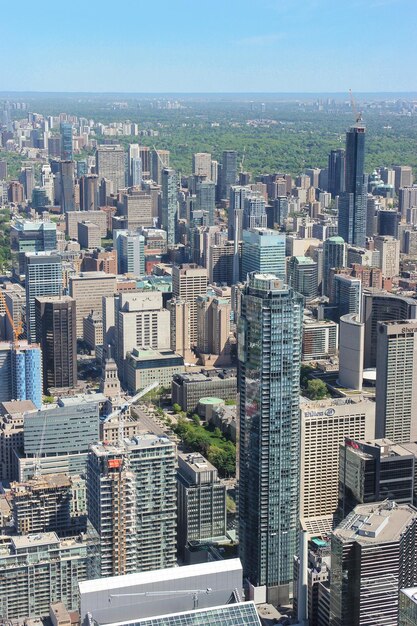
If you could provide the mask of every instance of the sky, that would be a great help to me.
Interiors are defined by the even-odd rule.
[[[169,92],[346,92],[351,88],[355,92],[417,92],[417,48],[415,34],[417,19],[417,0],[209,0],[73,0],[69,2],[21,0],[17,2],[0,0],[1,31],[0,38],[0,91]]]

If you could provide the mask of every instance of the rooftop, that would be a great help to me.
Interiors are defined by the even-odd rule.
[[[54,544],[60,543],[60,540],[55,532],[44,532],[46,533],[41,533],[29,535],[14,536],[10,539],[15,550],[19,550],[25,548],[37,547],[45,545]]]
[[[360,505],[356,506],[354,510],[334,531],[334,536],[341,540],[343,543],[356,542],[365,547],[374,544],[379,544],[399,541],[402,534],[411,522],[417,518],[417,510],[413,507],[407,504],[399,504],[389,501],[384,502]]]

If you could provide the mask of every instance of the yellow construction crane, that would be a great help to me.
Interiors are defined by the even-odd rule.
[[[7,305],[3,289],[0,289],[0,301],[3,303],[7,317],[12,328],[13,336],[13,345],[15,348],[23,332],[23,326],[21,318],[16,325]]]

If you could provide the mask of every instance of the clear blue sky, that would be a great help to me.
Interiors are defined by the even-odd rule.
[[[350,88],[357,92],[392,91],[417,91],[417,46],[416,42],[417,0],[147,0],[73,0],[66,2],[47,0],[41,2],[1,0],[0,67],[0,90],[168,92],[329,92],[346,92]]]

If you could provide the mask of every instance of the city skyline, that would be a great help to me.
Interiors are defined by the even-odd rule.
[[[306,0],[302,3],[267,0],[221,3],[215,0],[201,19],[190,0],[182,0],[174,6],[165,0],[159,5],[158,20],[152,28],[143,27],[144,5],[138,2],[133,8],[126,0],[119,1],[120,28],[115,30],[109,2],[84,4],[77,0],[72,5],[73,14],[83,17],[74,22],[63,20],[53,4],[48,0],[38,12],[26,1],[20,7],[26,18],[21,21],[11,5],[3,6],[3,21],[7,25],[0,46],[0,53],[9,61],[0,68],[0,83],[9,90],[62,91],[90,91],[185,92],[201,92],[268,91],[274,86],[278,92],[288,92],[325,90],[345,92],[351,87],[354,91],[385,91],[388,83],[392,91],[410,91],[410,67],[417,59],[417,53],[413,41],[413,25],[417,16],[417,5],[411,0],[371,0],[365,3],[356,0],[346,5],[325,0]],[[43,64],[28,64],[34,32],[46,34],[36,38],[37,57],[48,60],[48,72]],[[383,37],[370,37],[371,32],[383,32],[389,23],[390,46]],[[69,40],[72,45],[63,47],[62,40]],[[16,43],[15,32],[20,35]]]

